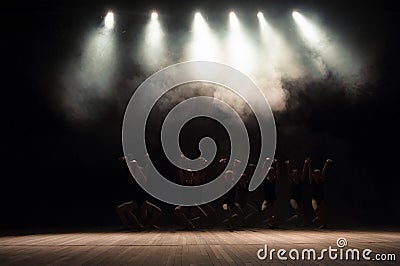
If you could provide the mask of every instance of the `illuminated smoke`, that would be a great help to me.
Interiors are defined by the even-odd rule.
[[[67,116],[80,121],[96,118],[102,109],[101,103],[105,101],[117,101],[123,110],[127,100],[121,100],[120,93],[128,98],[142,80],[161,68],[187,60],[209,60],[228,64],[250,76],[263,92],[275,112],[282,112],[289,108],[286,103],[290,97],[296,95],[296,86],[291,86],[289,90],[283,85],[289,82],[293,84],[307,80],[323,80],[330,76],[337,78],[344,87],[355,92],[368,78],[363,72],[367,65],[349,44],[341,41],[339,33],[330,32],[328,27],[296,11],[287,20],[286,25],[280,25],[261,12],[252,15],[259,23],[258,27],[251,27],[240,20],[246,16],[237,15],[233,12],[226,14],[226,26],[215,25],[199,12],[195,14],[192,26],[188,32],[177,28],[170,30],[164,23],[163,15],[153,12],[145,23],[131,32],[138,36],[134,41],[116,39],[122,34],[115,29],[119,27],[114,20],[114,16],[107,15],[101,28],[93,30],[83,42],[81,55],[71,59],[65,63],[66,67],[60,77],[61,90],[59,94],[60,106]],[[229,103],[238,104],[235,99],[235,95],[225,94],[224,90],[215,90],[215,97],[224,99]],[[140,67],[130,71],[123,70],[134,57]],[[123,89],[128,90],[129,93],[119,91],[120,83],[124,83]],[[164,101],[179,99],[180,95],[175,95],[176,99],[168,98]],[[125,61],[122,65],[120,61],[122,57]],[[129,27],[125,31],[130,32]]]
[[[111,89],[116,81],[116,72],[118,55],[117,50],[115,37],[108,24],[106,27],[95,30],[89,34],[84,42],[82,52],[80,58],[73,58],[66,66],[65,70],[62,75],[60,81],[63,89],[58,96],[61,102],[61,106],[66,110],[66,113],[69,118],[80,120],[87,120],[96,119],[98,108],[97,102],[106,100],[110,98],[112,94]]]

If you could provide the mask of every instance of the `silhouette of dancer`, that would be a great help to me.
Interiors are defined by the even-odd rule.
[[[320,169],[312,169],[311,160],[307,159],[306,161],[308,165],[309,169],[309,178],[311,186],[312,198],[312,205],[315,215],[313,222],[317,222],[320,224],[319,228],[322,229],[327,227],[326,214],[326,208],[324,192],[325,188],[326,175],[328,167],[334,161],[330,159],[326,160],[322,171],[322,173]]]
[[[277,214],[278,210],[276,202],[277,198],[276,193],[276,183],[279,177],[279,168],[278,163],[276,159],[274,159],[270,168],[266,170],[266,163],[271,159],[266,158],[263,168],[264,174],[266,171],[266,175],[263,182],[264,200],[261,207],[262,216],[266,218],[264,221],[268,227],[272,229],[274,228],[278,228]]]
[[[131,184],[132,200],[124,203],[120,205],[116,208],[117,213],[121,221],[126,229],[137,229],[141,230],[144,229],[144,223],[146,222],[148,228],[159,229],[156,223],[162,212],[160,208],[154,204],[147,200],[148,195],[137,182],[129,171],[129,180]],[[143,183],[147,182],[147,175],[143,172],[144,168],[140,167],[136,160],[129,161],[132,167],[135,177]],[[121,162],[125,164],[127,158],[122,156]],[[135,213],[134,212],[139,212],[139,219]]]
[[[287,166],[287,175],[289,180],[290,190],[290,204],[295,214],[286,221],[289,222],[295,219],[298,221],[300,226],[305,226],[304,209],[303,186],[304,178],[307,165],[307,159],[304,163],[303,168],[301,175],[298,169],[291,169],[289,160],[285,161],[285,163]]]

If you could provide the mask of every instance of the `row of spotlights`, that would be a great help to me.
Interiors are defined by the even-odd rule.
[[[112,27],[114,23],[114,16],[112,11],[108,12],[105,18],[105,23],[107,27]],[[151,19],[154,20],[158,19],[159,14],[155,11],[154,10],[151,14]],[[291,15],[295,18],[301,17],[301,16],[297,11],[293,11]],[[262,12],[260,11],[257,13],[257,17],[260,19],[264,19],[264,16]],[[235,16],[235,12],[233,11],[232,10],[229,14],[230,18],[231,17]],[[200,12],[196,12],[195,15],[195,17],[200,17],[201,15],[201,13]]]

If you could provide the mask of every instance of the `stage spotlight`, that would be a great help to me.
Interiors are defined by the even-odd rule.
[[[354,56],[333,36],[329,32],[323,25],[311,20],[299,12],[295,10],[292,15],[298,27],[306,47],[312,52],[312,57],[310,54],[310,61],[314,63],[314,65],[320,74],[326,75],[329,70],[334,70],[336,74],[349,79],[357,73],[360,65],[358,59]]]
[[[86,90],[91,90],[98,95],[107,95],[112,87],[114,81],[118,55],[117,57],[115,32],[112,30],[114,26],[114,16],[112,12],[108,12],[104,19],[104,26],[96,28],[89,32],[83,44],[82,55],[81,53],[79,69],[78,80],[80,87]],[[84,108],[79,107],[76,109],[82,111],[81,115],[84,115]]]
[[[198,20],[204,19],[203,18],[200,12],[196,12],[195,15],[195,21]]]
[[[105,17],[104,23],[106,28],[108,29],[112,29],[114,26],[114,16],[113,12],[109,11]]]
[[[259,20],[261,30],[262,29],[264,29],[266,27],[267,23],[262,12],[258,12],[257,16]]]
[[[239,22],[237,17],[235,13],[236,12],[231,11],[229,14],[230,25],[232,29],[238,29],[239,27]]]
[[[296,23],[298,27],[306,47],[312,51],[314,55],[310,59],[319,73],[325,75],[327,72],[327,67],[328,61],[332,61],[331,59],[335,52],[331,43],[326,42],[326,34],[322,31],[305,17],[297,11],[292,12],[292,16]]]
[[[253,43],[251,33],[247,32],[245,28],[241,25],[239,20],[233,11],[229,13],[229,17],[230,29],[226,40],[227,46],[228,63],[231,65],[248,74],[254,69],[256,60],[255,54],[256,52],[256,48]]]
[[[206,21],[203,17],[200,12],[195,12],[194,19],[192,27],[192,38],[188,45],[188,60],[209,60],[213,61],[217,60],[218,49],[218,45],[216,40]]]
[[[162,27],[158,18],[158,13],[154,11],[151,14],[150,19],[148,23],[145,28],[143,41],[142,44],[140,56],[143,58],[144,65],[147,70],[152,71],[159,69],[165,62],[166,58],[166,50],[165,46],[164,33]]]
[[[163,35],[163,34],[160,23],[157,18],[157,16],[153,16],[152,14],[151,20],[148,25],[147,30],[147,38],[151,43],[152,44],[156,43],[160,41]],[[155,14],[157,13],[152,13]]]
[[[297,11],[293,11],[292,14],[293,18],[296,20],[301,20],[302,19],[302,15],[298,12]]]
[[[321,39],[321,34],[317,27],[315,26],[306,19],[303,15],[296,11],[294,11],[293,13],[292,11],[292,16],[299,27],[303,35],[306,39],[306,40],[311,42],[314,44],[318,43]]]
[[[158,13],[154,11],[151,13],[151,19],[154,20],[158,19]]]
[[[209,27],[208,26],[206,22],[202,16],[200,12],[196,12],[195,14],[194,21],[194,30],[197,31],[201,30],[200,31],[204,30],[205,27]]]

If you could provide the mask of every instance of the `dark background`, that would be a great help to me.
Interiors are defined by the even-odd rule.
[[[52,227],[100,226],[119,224],[113,208],[128,198],[127,180],[117,158],[122,156],[121,129],[124,107],[135,88],[124,85],[133,73],[144,78],[150,74],[141,70],[140,64],[121,60],[117,94],[120,100],[97,99],[98,118],[81,122],[72,121],[59,109],[55,100],[59,86],[59,74],[68,59],[79,54],[79,45],[85,31],[99,25],[106,10],[111,9],[122,18],[118,23],[127,31],[141,28],[148,19],[149,10],[154,8],[170,17],[170,28],[187,28],[192,17],[188,14],[199,7],[209,14],[226,14],[227,10],[236,7],[247,12],[256,12],[259,8],[268,9],[274,17],[288,16],[293,8],[301,8],[319,13],[336,30],[343,30],[358,37],[355,45],[374,52],[373,62],[368,66],[368,74],[374,75],[373,82],[365,83],[356,95],[348,95],[334,75],[319,81],[284,82],[285,88],[291,91],[287,110],[275,114],[278,135],[277,158],[280,162],[290,158],[296,167],[300,167],[305,156],[312,156],[314,166],[321,167],[327,157],[336,161],[329,173],[328,195],[331,223],[338,226],[358,227],[371,226],[396,226],[400,223],[399,200],[398,148],[399,80],[398,66],[399,52],[398,18],[400,14],[390,2],[381,1],[367,2],[351,1],[341,4],[331,1],[304,1],[300,4],[295,1],[254,1],[250,3],[235,1],[176,1],[136,3],[127,1],[94,1],[85,3],[66,1],[19,1],[4,7],[1,16],[2,77],[3,159],[0,190],[0,225],[5,228],[17,228],[30,229]],[[288,185],[284,176],[278,190],[285,216],[289,209],[284,192]],[[171,214],[172,206],[161,204],[167,213],[162,222],[167,224],[177,222]],[[259,196],[254,196],[254,203],[261,204]]]

